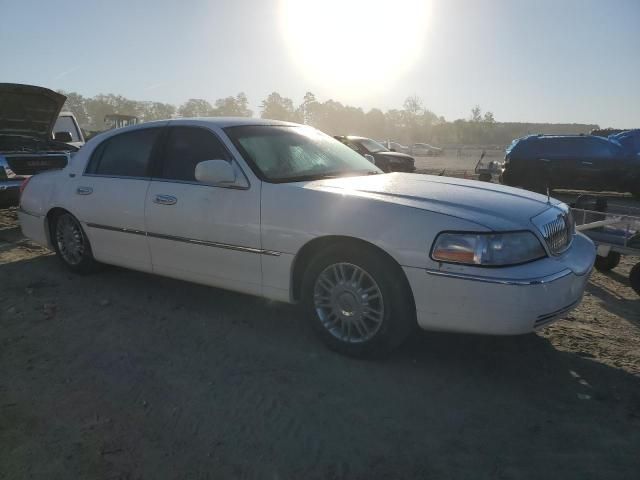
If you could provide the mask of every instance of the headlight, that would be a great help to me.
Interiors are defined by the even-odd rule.
[[[508,233],[440,233],[434,243],[431,255],[435,261],[451,263],[486,266],[503,266],[523,263],[547,256],[545,251],[537,237],[532,232],[510,232]]]

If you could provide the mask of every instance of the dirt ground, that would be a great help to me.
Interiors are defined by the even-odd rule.
[[[566,318],[538,334],[502,338],[422,332],[384,361],[357,361],[329,352],[318,342],[296,308],[233,293],[116,268],[83,277],[68,273],[53,255],[21,238],[13,210],[0,212],[0,479],[206,479],[229,478],[284,479],[396,479],[409,478],[540,479],[637,479],[640,468],[640,299],[631,289],[625,276],[636,259],[626,261],[609,275],[594,273],[583,304]]]

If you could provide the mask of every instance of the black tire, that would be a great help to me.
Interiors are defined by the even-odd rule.
[[[610,251],[606,257],[600,256],[596,256],[595,265],[596,269],[601,272],[605,272],[609,271],[618,266],[620,262],[621,256],[618,252]]]
[[[399,266],[382,254],[367,246],[344,244],[336,244],[326,249],[311,260],[304,275],[302,287],[302,304],[316,333],[330,349],[349,356],[363,358],[381,357],[400,345],[417,326],[414,303],[407,280]],[[383,306],[380,322],[373,322],[376,330],[370,337],[356,342],[338,338],[336,331],[342,327],[342,320],[331,329],[326,325],[331,322],[331,315],[338,318],[333,309],[329,314],[329,320],[321,318],[323,307],[317,307],[315,301],[317,288],[323,288],[319,280],[321,275],[337,265],[345,265],[349,268],[354,267],[365,272],[379,290],[380,302]],[[356,294],[352,297],[358,302],[365,297]],[[354,325],[354,333],[362,331]]]
[[[58,258],[70,270],[75,273],[82,274],[92,273],[98,269],[99,263],[94,259],[90,243],[79,221],[71,214],[67,212],[63,212],[52,218],[51,225],[51,240]],[[73,255],[67,251],[65,244],[65,235],[72,235],[81,249]],[[66,231],[67,228],[73,229],[73,232]]]
[[[630,284],[634,291],[639,295],[640,295],[640,263],[637,263],[631,270],[629,276]]]

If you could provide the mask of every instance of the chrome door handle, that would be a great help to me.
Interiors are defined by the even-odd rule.
[[[162,205],[173,205],[177,203],[177,199],[175,196],[167,195],[156,195],[153,200],[154,203]]]
[[[552,161],[549,159],[542,158],[538,160],[545,163],[549,163]]]
[[[79,195],[90,195],[93,191],[94,190],[90,187],[85,187],[81,186],[76,189],[76,193]]]
[[[593,165],[593,162],[584,161],[580,163],[582,163],[582,165]]]

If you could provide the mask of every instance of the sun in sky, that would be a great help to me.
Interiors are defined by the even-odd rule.
[[[280,13],[283,35],[291,56],[299,69],[311,84],[338,96],[354,98],[384,91],[413,67],[423,53],[423,47],[429,20],[429,0],[280,0]]]

